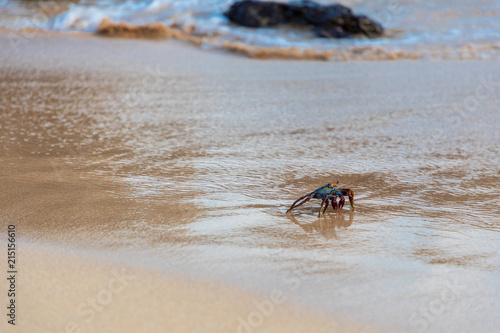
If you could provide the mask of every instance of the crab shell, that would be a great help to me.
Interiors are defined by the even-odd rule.
[[[349,198],[351,209],[354,210],[354,193],[351,189],[345,188],[338,188],[338,182],[335,184],[330,183],[321,187],[310,193],[303,196],[295,201],[289,209],[288,208],[287,214],[297,207],[305,203],[311,199],[318,199],[322,200],[320,211],[318,216],[321,216],[325,212],[330,202],[334,211],[338,209],[336,208],[342,209],[344,205],[345,201],[345,195]],[[337,196],[340,199],[337,206]]]

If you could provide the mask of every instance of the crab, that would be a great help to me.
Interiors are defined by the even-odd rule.
[[[345,196],[348,196],[350,201],[351,209],[354,210],[354,193],[351,189],[338,187],[339,182],[335,183],[330,183],[323,186],[317,189],[312,192],[301,197],[294,202],[291,207],[287,210],[287,214],[297,207],[307,202],[311,199],[318,199],[322,200],[322,202],[318,216],[319,217],[326,212],[330,201],[334,211],[338,209],[342,209],[344,205],[345,201]],[[337,206],[337,196],[340,199]]]

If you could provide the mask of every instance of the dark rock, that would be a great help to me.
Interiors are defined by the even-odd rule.
[[[315,32],[318,37],[327,38],[346,38],[352,35],[350,33],[346,33],[342,28],[337,26],[338,27],[332,26],[334,27],[322,27],[315,29]]]
[[[314,26],[319,26],[337,21],[341,21],[348,17],[353,16],[352,12],[349,8],[339,4],[327,5],[321,5],[316,3],[312,1],[300,1],[291,3],[290,6],[293,8],[296,15],[302,17],[310,24]]]
[[[233,4],[225,14],[231,21],[244,26],[257,28],[260,27],[273,27],[282,24],[289,23],[287,6],[279,3],[264,2],[256,1],[241,1]]]
[[[382,35],[384,31],[383,27],[377,22],[363,15],[357,17],[356,25],[355,30],[359,31],[359,33],[365,34],[367,37],[372,38],[378,37]]]
[[[310,28],[314,28],[315,33],[320,37],[331,38],[341,38],[348,37],[352,35],[364,35],[370,38],[381,36],[383,33],[383,28],[379,23],[364,16],[357,16],[352,13],[351,9],[340,4],[326,5],[322,5],[309,0],[295,1],[288,3],[269,2],[249,0],[242,0],[234,3],[224,15],[231,21],[239,25],[256,28],[261,27],[272,27],[291,24]]]

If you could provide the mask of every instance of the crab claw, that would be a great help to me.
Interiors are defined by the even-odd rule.
[[[334,211],[337,210],[337,204],[336,197],[333,197],[331,200],[332,207]]]
[[[342,209],[345,203],[345,198],[344,196],[340,194],[339,197],[340,198],[339,201],[339,208]]]

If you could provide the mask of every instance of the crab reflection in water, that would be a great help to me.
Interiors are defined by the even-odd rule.
[[[297,218],[290,214],[286,216],[294,223],[298,225],[307,233],[311,233],[314,231],[316,231],[322,235],[326,239],[338,239],[336,229],[342,228],[346,228],[352,225],[354,218],[355,212],[351,211],[348,214],[348,219],[346,219],[346,213],[340,212],[334,213],[336,214],[326,215],[322,218],[317,219],[311,223],[300,223]]]

